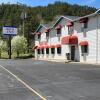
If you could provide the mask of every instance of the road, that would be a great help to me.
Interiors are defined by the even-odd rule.
[[[98,65],[74,64],[74,63],[68,63],[68,64],[65,64],[65,63],[48,62],[48,61],[37,61],[32,59],[25,59],[25,60],[0,60],[0,65],[4,66],[6,68],[14,74],[16,75],[31,87],[36,90],[38,93],[47,98],[47,100],[100,100],[100,66],[97,66]],[[28,89],[15,79],[13,78],[15,81],[14,83],[16,85],[12,87],[17,91],[17,95],[16,95],[16,92],[13,92],[14,95],[11,94],[12,93],[12,90],[7,91],[8,92],[8,94],[5,93],[0,93],[0,100],[38,100],[39,98],[38,96],[36,97],[36,95],[29,92]],[[5,79],[5,78],[0,78],[0,89],[2,86],[1,86],[1,82],[3,84],[3,81],[4,83],[7,83],[9,80],[8,79],[5,80],[5,82],[4,81],[3,79]],[[20,91],[17,91],[16,84],[19,84],[21,88],[19,89]],[[2,72],[5,75],[8,73],[4,71]],[[9,97],[9,99],[5,99],[7,95]],[[4,69],[0,68],[0,71],[2,71]],[[10,77],[13,77],[13,76],[9,75]],[[15,99],[12,99],[13,97],[15,97]],[[16,99],[17,96],[19,99]],[[32,95],[34,99],[32,99]],[[3,97],[4,99],[1,98]],[[5,87],[3,87],[5,89]],[[22,88],[23,86],[24,88]],[[20,99],[21,97],[22,99]],[[1,77],[1,74],[0,77]],[[8,77],[8,74],[7,77]],[[11,96],[11,99],[10,99]]]

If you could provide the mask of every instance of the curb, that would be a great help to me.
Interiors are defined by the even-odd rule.
[[[78,64],[91,65],[98,65],[99,67],[100,63],[96,64],[97,63],[92,63],[80,62],[74,62],[70,61],[58,60],[51,60],[43,59],[39,59],[31,58],[34,60],[46,61],[53,62],[64,63],[68,64],[66,63],[74,64]]]

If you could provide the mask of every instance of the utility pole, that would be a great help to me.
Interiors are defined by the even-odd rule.
[[[21,18],[23,21],[23,26],[22,24],[23,30],[23,36],[25,36],[25,20],[27,17],[27,15],[25,11],[23,9],[23,12],[21,14]]]

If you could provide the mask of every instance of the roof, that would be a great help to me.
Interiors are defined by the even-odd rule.
[[[43,26],[46,30],[47,28],[45,25],[41,24],[40,24],[35,32],[38,32],[40,28],[41,29]]]
[[[40,28],[44,27],[46,29],[50,28],[51,29],[54,28],[63,18],[72,21],[72,22],[77,21],[81,19],[86,18],[86,17],[91,17],[100,14],[100,9],[97,10],[97,11],[91,14],[82,17],[78,17],[78,16],[68,16],[68,15],[65,15],[65,16],[60,16],[61,17],[57,16],[57,19],[59,19],[53,24],[53,26],[49,25],[49,24],[44,24],[45,25],[41,24],[38,26],[37,30],[34,33],[38,32]],[[59,17],[59,18],[58,17]]]
[[[81,17],[77,18],[74,20],[72,21],[77,21],[83,18],[90,17],[100,14],[100,9],[97,10],[97,11],[91,14]]]
[[[65,15],[63,16],[65,19],[68,18],[72,20],[77,19],[75,18],[80,18],[77,16],[73,16]]]
[[[68,20],[72,21],[77,18],[79,17],[77,16],[70,16],[66,15],[68,16],[60,16],[59,18],[52,27],[52,28],[56,26],[63,18]]]

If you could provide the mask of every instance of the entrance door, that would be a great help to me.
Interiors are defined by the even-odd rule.
[[[75,60],[75,46],[71,46],[71,60]]]

